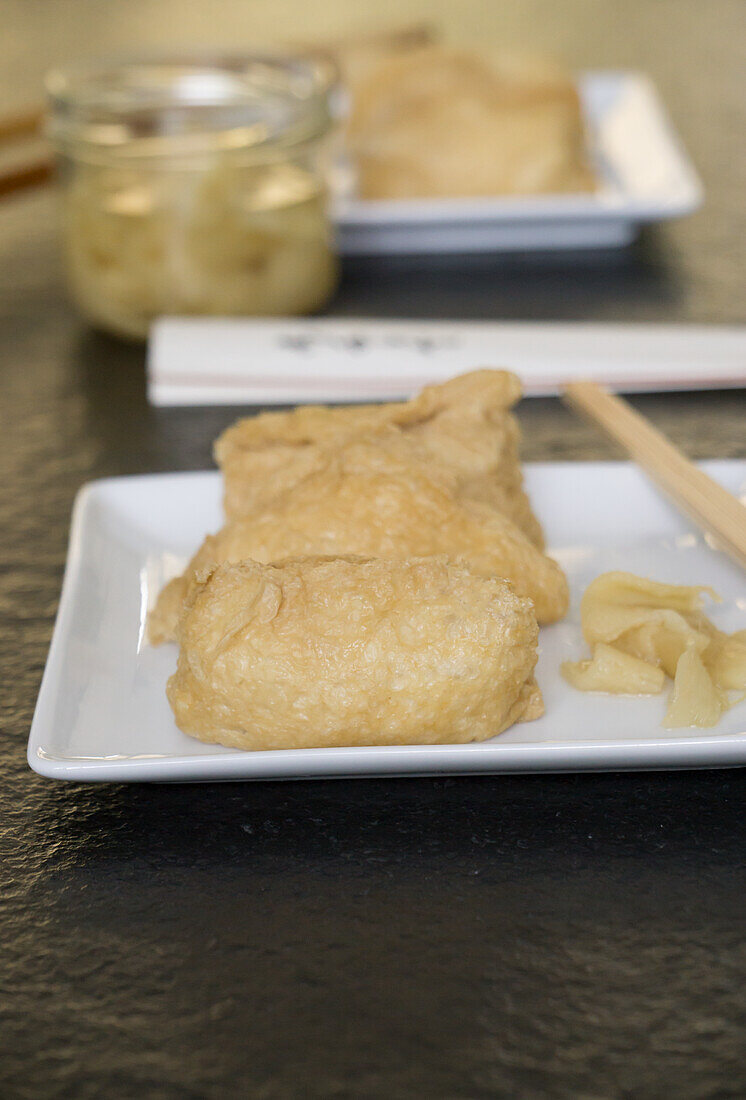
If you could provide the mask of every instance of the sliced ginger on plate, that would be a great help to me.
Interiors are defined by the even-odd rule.
[[[570,684],[579,690],[619,694],[653,694],[662,691],[666,675],[662,670],[647,662],[623,652],[608,644],[599,643],[594,647],[592,659],[575,662],[566,662],[563,666],[563,674]]]
[[[578,690],[620,694],[652,694],[663,690],[666,676],[674,681],[664,725],[669,728],[692,726],[707,728],[715,726],[724,712],[733,704],[729,692],[746,690],[746,630],[729,635],[721,631],[703,614],[704,595],[717,600],[717,595],[707,586],[685,586],[664,584],[623,572],[610,572],[597,577],[588,587],[581,601],[581,620],[583,635],[593,654],[590,659],[562,664],[563,677]]]

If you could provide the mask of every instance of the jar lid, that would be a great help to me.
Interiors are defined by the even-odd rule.
[[[337,84],[336,70],[328,59],[231,54],[212,56],[191,55],[140,57],[83,63],[49,72],[45,83],[51,109],[49,135],[60,147],[87,145],[89,153],[106,151],[124,156],[181,158],[221,151],[249,151],[256,156],[279,147],[286,148],[316,139],[327,130],[331,118],[330,101]]]

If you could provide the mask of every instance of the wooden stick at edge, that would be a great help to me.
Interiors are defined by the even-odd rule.
[[[616,440],[686,515],[714,538],[718,546],[742,567],[746,569],[746,508],[740,501],[687,459],[670,441],[624,400],[605,391],[593,382],[578,381],[565,386],[564,398],[570,405],[584,414]]]

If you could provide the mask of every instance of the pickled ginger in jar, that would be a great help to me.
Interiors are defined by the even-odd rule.
[[[96,326],[127,337],[145,338],[150,324],[159,315],[299,315],[322,308],[337,286],[338,270],[327,211],[325,139],[331,126],[329,102],[335,81],[327,61],[254,56],[208,59],[172,58],[83,65],[49,74],[50,132],[58,156],[64,258],[72,295],[83,315]]]

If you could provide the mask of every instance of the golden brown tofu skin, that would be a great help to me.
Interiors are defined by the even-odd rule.
[[[427,386],[410,402],[343,407],[303,406],[293,411],[269,413],[240,420],[221,435],[213,449],[225,482],[224,503],[227,519],[251,514],[327,463],[330,451],[365,436],[380,433],[397,433],[412,462],[421,462],[447,480],[457,497],[488,502],[517,524],[537,546],[543,547],[543,534],[525,493],[519,458],[520,432],[510,410],[521,396],[518,378],[508,371],[483,369],[463,374],[442,384]]]
[[[591,190],[595,186],[586,151],[581,103],[572,77],[549,59],[502,53],[492,58],[461,50],[430,45],[384,61],[356,83],[346,141],[357,168],[359,195],[367,199],[396,199],[580,192]]]
[[[249,561],[212,568],[201,574],[190,592],[179,627],[180,652],[177,671],[168,682],[167,694],[179,728],[198,739],[245,750],[355,746],[462,743],[492,738],[518,720],[537,717],[544,709],[534,679],[538,631],[532,606],[503,581],[478,575],[441,557],[395,561],[346,558],[315,558],[264,565]]]
[[[441,554],[466,564],[475,574],[509,579],[518,594],[532,600],[539,623],[552,622],[564,616],[568,602],[567,582],[558,564],[538,549],[514,523],[488,503],[454,497],[446,478],[403,456],[399,436],[380,434],[331,452],[324,466],[261,511],[230,522],[215,535],[208,536],[183,575],[165,587],[150,617],[149,634],[154,645],[173,638],[182,602],[195,575],[212,564],[250,559],[266,563],[289,557],[348,554],[397,559]]]

